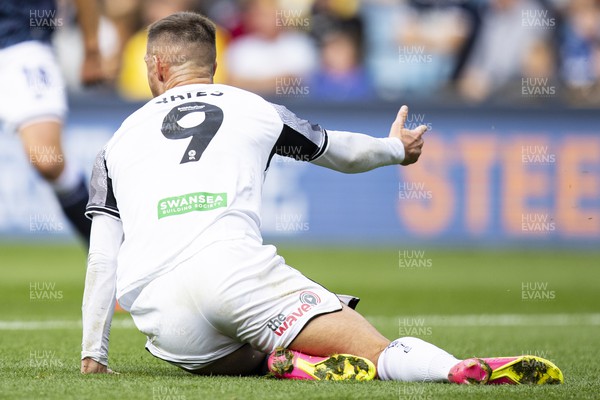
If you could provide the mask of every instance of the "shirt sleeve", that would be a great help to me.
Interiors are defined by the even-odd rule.
[[[272,104],[279,116],[283,124],[282,130],[271,152],[269,162],[274,154],[282,156],[293,158],[298,161],[305,161],[309,162],[317,159],[324,153],[328,145],[328,136],[326,131],[318,124],[313,124],[306,120],[300,118],[283,106],[275,104]]]
[[[365,134],[330,130],[328,132],[329,144],[326,150],[322,156],[313,162],[314,164],[345,173],[356,173],[365,172],[383,166],[401,164],[405,157],[405,149],[400,139],[394,137],[380,138],[376,138]]]
[[[83,326],[81,359],[89,357],[104,365],[108,365],[108,348],[111,323],[116,301],[116,280],[117,256],[123,237],[122,225],[119,220],[101,214],[93,216],[89,252],[82,308],[82,322]]]
[[[90,184],[90,189],[89,200],[86,209],[85,215],[90,219],[96,214],[104,214],[116,219],[121,219],[117,205],[116,199],[113,192],[112,181],[108,174],[108,170],[106,162],[106,148],[103,148],[99,153],[96,158],[92,172]]]

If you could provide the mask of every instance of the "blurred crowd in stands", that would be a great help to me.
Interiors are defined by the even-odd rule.
[[[176,11],[193,10],[201,12],[217,23],[218,67],[214,82],[234,85],[269,96],[284,96],[331,101],[393,100],[403,97],[430,99],[441,98],[462,103],[508,103],[519,101],[543,103],[558,98],[576,106],[595,107],[600,106],[600,0],[99,0],[102,6],[101,43],[107,77],[113,88],[125,99],[140,101],[149,99],[143,56],[146,50],[145,26]],[[76,29],[65,26],[56,33],[54,43],[72,91],[78,91],[77,72],[81,57],[74,53],[79,39]],[[62,13],[68,21],[75,18],[67,0],[61,0]]]

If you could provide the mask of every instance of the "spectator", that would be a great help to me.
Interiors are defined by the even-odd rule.
[[[372,90],[369,78],[362,64],[362,53],[360,33],[340,26],[332,29],[321,38],[321,67],[309,80],[310,95],[317,99],[340,101],[371,97]]]
[[[317,40],[321,39],[334,28],[340,29],[339,25],[342,24],[345,31],[353,31],[359,34],[360,44],[362,48],[363,30],[363,22],[362,17],[358,14],[359,8],[359,0],[315,0],[312,8],[310,28],[311,33]]]
[[[246,34],[235,39],[231,44],[227,53],[227,60],[229,71],[229,81],[232,85],[263,94],[274,93],[284,86],[297,85],[298,80],[304,78],[314,71],[317,64],[317,52],[314,44],[307,34],[289,29],[287,27],[308,28],[308,18],[299,16],[290,10],[280,9],[276,0],[248,0],[243,5],[242,17]]]
[[[139,29],[143,28],[143,24],[141,12],[142,0],[102,0],[103,10],[104,15],[107,17],[115,28],[118,36],[118,42],[114,48],[114,53],[111,57],[107,59],[107,68],[113,81],[116,81],[121,67],[122,55],[127,42]]]
[[[463,9],[455,5],[437,5],[444,3],[428,2],[423,3],[414,1],[412,5],[409,19],[399,27],[398,33],[399,51],[398,49],[399,74],[402,78],[403,89],[416,93],[425,91],[431,93],[444,86],[450,78],[457,60],[457,53],[464,43],[468,35],[469,21]]]
[[[552,58],[549,46],[550,37],[549,32],[553,21],[548,9],[542,9],[537,3],[527,0],[492,0],[487,7],[483,8],[482,25],[466,63],[463,74],[459,78],[458,87],[461,94],[468,100],[474,102],[483,101],[498,93],[509,84],[517,82],[521,87],[521,78],[533,78],[546,74],[553,74]],[[553,76],[546,76],[549,80]],[[517,94],[522,93],[518,89]]]
[[[227,31],[232,39],[240,34],[244,34],[241,32],[241,13],[239,5],[239,0],[200,0],[200,12],[210,18],[216,24]]]
[[[566,8],[566,13],[561,33],[560,54],[561,52],[560,71],[561,79],[567,86],[575,100],[585,102],[598,101],[600,96],[600,6],[598,2],[593,0],[572,0]]]
[[[58,63],[62,72],[67,89],[71,92],[79,92],[84,90],[81,80],[80,70],[84,61],[83,40],[82,33],[75,23],[76,19],[76,10],[72,1],[57,1],[61,17],[59,18],[66,23],[56,30],[52,38],[52,44],[56,53]],[[117,30],[109,18],[101,14],[99,15],[98,36],[98,44],[101,56],[101,63],[103,75],[103,82],[108,83],[112,81],[115,75],[115,71],[112,67],[111,60],[117,56],[118,40]]]
[[[367,66],[372,72],[375,86],[379,96],[396,98],[402,92],[411,91],[416,94],[431,93],[444,86],[451,76],[458,58],[457,54],[463,46],[470,29],[470,22],[465,11],[458,2],[407,2],[395,2],[375,0],[369,0],[369,5],[363,7],[362,12],[366,19],[366,30],[368,47]]]
[[[363,65],[364,41],[364,31],[362,18],[357,14],[358,8],[358,1],[322,0],[316,0],[312,8],[310,28],[311,33],[320,47],[320,67],[309,79],[310,94],[315,98],[326,100],[340,101],[358,98],[370,97],[372,90],[369,77]]]

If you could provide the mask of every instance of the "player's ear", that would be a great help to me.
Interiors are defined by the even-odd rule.
[[[159,82],[163,82],[167,79],[165,79],[165,74],[167,66],[165,63],[163,63],[161,59],[155,55],[153,55],[154,61],[156,66],[156,70],[157,78]]]

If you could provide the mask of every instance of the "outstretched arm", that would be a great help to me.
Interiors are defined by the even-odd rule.
[[[376,138],[362,134],[327,130],[329,144],[324,153],[313,161],[314,164],[345,173],[356,173],[368,171],[382,166],[399,164],[408,165],[416,162],[420,156],[423,144],[422,136],[428,128],[424,124],[412,130],[403,128],[408,114],[408,106],[401,106],[396,118],[391,127],[388,138]]]
[[[115,304],[117,254],[123,238],[123,233],[121,221],[103,214],[93,214],[85,287],[82,308],[83,331],[81,373],[106,373],[113,372],[108,369],[108,345],[111,325]]]

